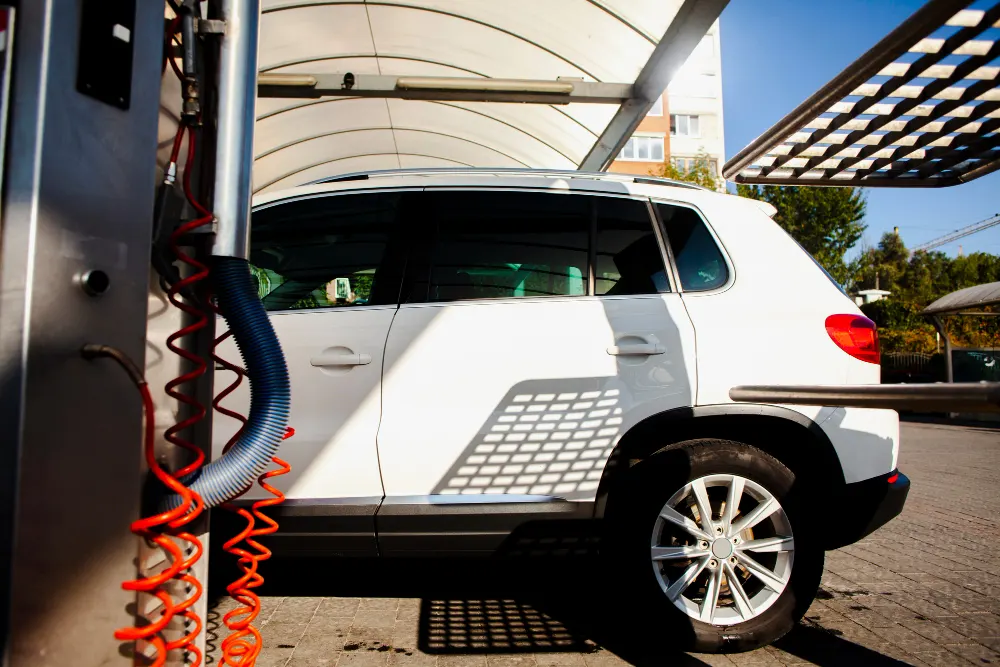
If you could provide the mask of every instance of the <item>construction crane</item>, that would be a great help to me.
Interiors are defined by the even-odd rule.
[[[942,246],[959,239],[995,226],[1000,224],[1000,213],[992,217],[972,224],[953,231],[947,234],[912,248],[912,252],[927,251]]]

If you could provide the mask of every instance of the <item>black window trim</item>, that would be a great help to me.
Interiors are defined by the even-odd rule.
[[[451,301],[420,301],[404,303],[401,297],[408,286],[409,277],[406,272],[410,265],[410,254],[407,254],[400,296],[400,306],[415,307],[516,302],[532,302],[538,300],[596,298],[602,299],[639,298],[657,297],[667,293],[680,293],[680,283],[675,278],[675,269],[665,253],[660,222],[648,196],[623,193],[613,193],[587,190],[516,186],[448,185],[434,185],[421,188],[424,192],[525,192],[558,195],[568,195],[611,198],[632,200],[645,205],[650,226],[659,244],[665,272],[670,288],[670,292],[657,292],[652,294],[630,295],[595,295],[596,285],[596,218],[591,207],[590,225],[588,240],[587,293],[583,295],[543,295],[520,297],[502,297],[478,299],[459,299]]]
[[[664,236],[664,240],[668,239],[666,228],[657,208],[656,204],[663,204],[691,209],[702,221],[719,250],[727,269],[727,281],[721,286],[705,290],[685,290],[679,279],[679,271],[669,243],[666,244],[666,250],[669,256],[671,271],[676,277],[675,285],[677,293],[695,295],[710,295],[720,293],[730,289],[735,281],[735,268],[728,251],[706,216],[697,206],[691,203],[659,197],[648,197],[655,216],[656,223]]]
[[[661,257],[664,262],[666,268],[666,272],[672,291],[679,294],[682,293],[682,286],[680,281],[672,251],[665,234],[664,227],[657,208],[655,204],[652,200],[647,198],[646,203],[649,215],[653,223],[654,232],[656,236],[660,249]]]

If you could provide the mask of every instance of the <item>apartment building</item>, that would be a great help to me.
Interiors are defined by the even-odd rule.
[[[697,155],[705,152],[709,157],[710,167],[718,177],[725,159],[719,23],[716,22],[675,76],[670,85],[643,120],[618,157],[611,166],[609,171],[636,174],[647,174],[657,169],[668,159],[682,170],[691,168]]]

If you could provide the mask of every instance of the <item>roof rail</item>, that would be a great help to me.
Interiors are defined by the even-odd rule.
[[[591,172],[572,170],[516,168],[492,168],[486,167],[474,168],[456,167],[454,168],[423,168],[380,170],[348,173],[313,181],[307,184],[312,185],[352,181],[367,180],[380,177],[391,177],[403,175],[421,175],[425,176],[442,175],[483,175],[557,177],[631,182],[641,184],[666,185],[713,192],[709,189],[692,183],[657,177],[603,172]]]

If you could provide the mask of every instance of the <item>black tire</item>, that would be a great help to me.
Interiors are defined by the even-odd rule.
[[[807,496],[792,471],[770,455],[749,445],[727,440],[705,439],[676,443],[632,468],[610,493],[607,516],[610,532],[606,550],[612,561],[611,571],[628,603],[624,608],[634,610],[632,621],[678,650],[716,653],[748,651],[769,644],[787,633],[804,614],[816,595],[823,571],[824,553],[806,521]],[[653,569],[650,553],[651,541],[656,520],[667,501],[690,481],[709,475],[722,473],[739,475],[760,484],[777,499],[789,521],[794,539],[794,553],[787,585],[771,606],[755,618],[729,625],[714,625],[694,619],[674,606],[663,591]]]

